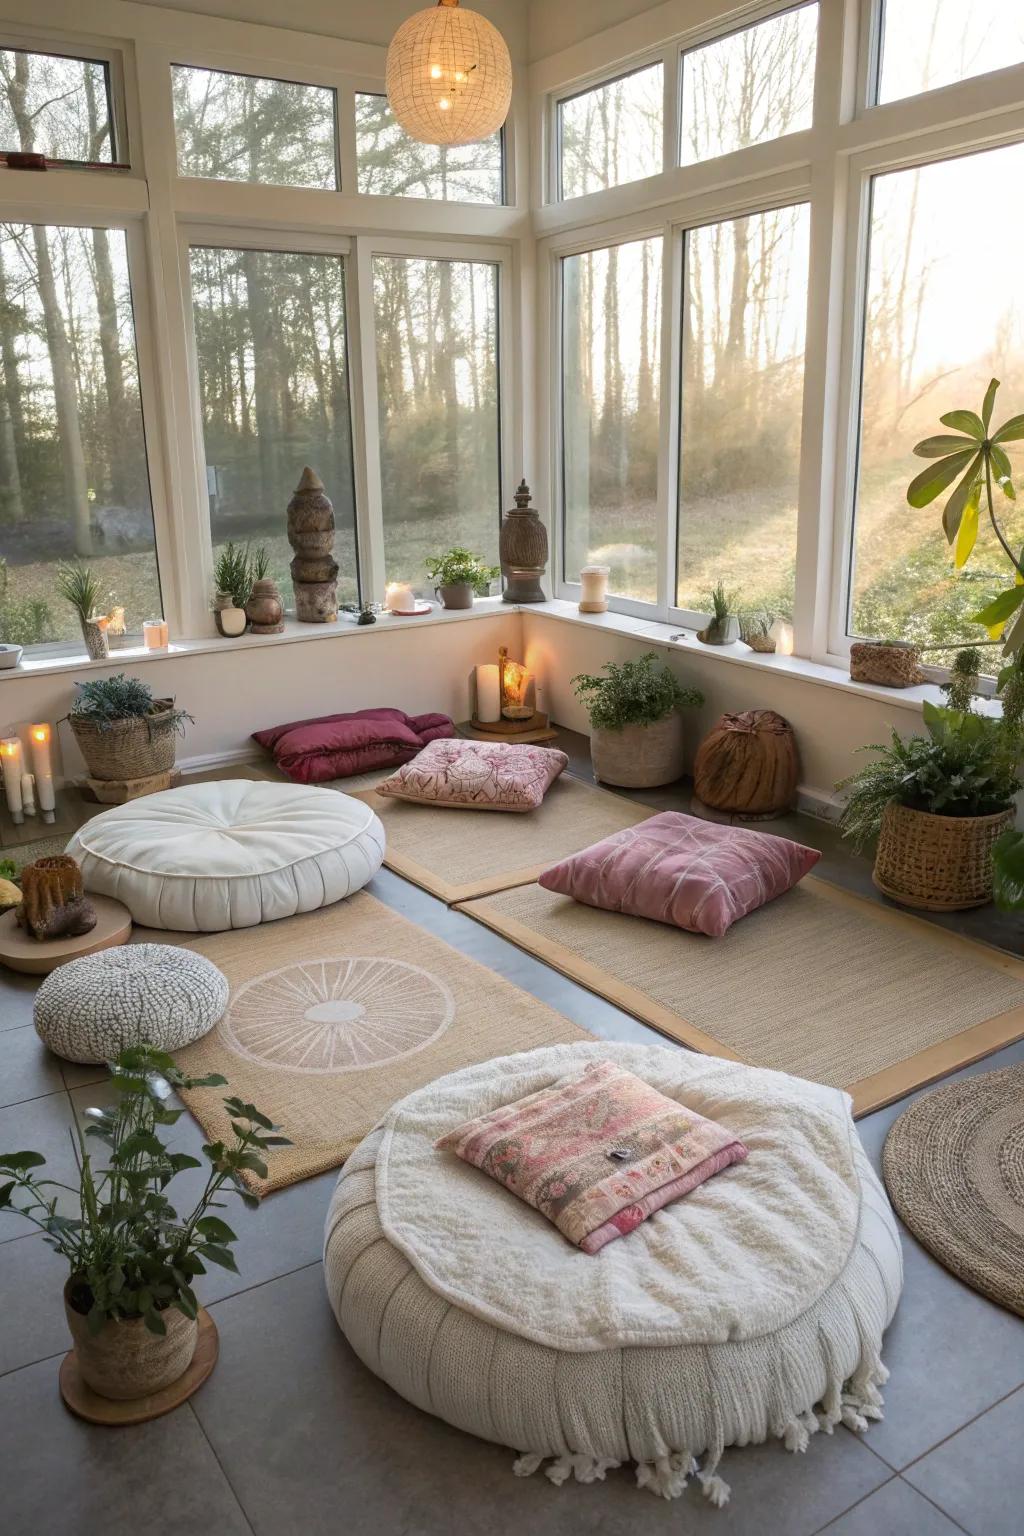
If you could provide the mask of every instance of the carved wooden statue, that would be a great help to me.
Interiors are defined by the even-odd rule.
[[[38,859],[21,870],[22,901],[17,909],[17,923],[38,940],[76,937],[92,931],[97,922],[97,914],[92,904],[84,895],[81,871],[76,861],[66,854]]]

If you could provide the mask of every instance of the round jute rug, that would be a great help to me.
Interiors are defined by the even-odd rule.
[[[1024,1316],[1024,1063],[952,1083],[916,1101],[893,1123],[883,1151],[884,1180],[896,1211],[916,1238],[947,1268],[985,1296]]]

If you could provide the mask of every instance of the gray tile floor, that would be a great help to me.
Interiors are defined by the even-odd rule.
[[[462,1434],[408,1406],[360,1365],[338,1332],[324,1294],[319,1260],[323,1220],[335,1175],[328,1174],[275,1194],[239,1224],[238,1277],[221,1270],[207,1278],[204,1298],[217,1320],[222,1352],[213,1376],[187,1405],[136,1430],[104,1431],[65,1413],[57,1391],[57,1367],[68,1342],[59,1299],[64,1272],[56,1257],[12,1216],[0,1222],[0,1525],[3,1536],[130,1536],[255,1533],[259,1536],[391,1536],[439,1536],[452,1530],[494,1536],[635,1536],[691,1530],[764,1536],[948,1536],[1016,1536],[1024,1527],[1024,1323],[963,1286],[904,1234],[907,1285],[887,1342],[886,1418],[861,1438],[846,1430],[813,1439],[805,1456],[790,1456],[777,1444],[729,1451],[722,1471],[734,1488],[732,1503],[716,1512],[693,1490],[669,1505],[636,1490],[627,1471],[612,1473],[605,1485],[552,1487],[544,1478],[514,1479],[509,1452]],[[102,1095],[102,1072],[61,1064],[45,1053],[31,1026],[32,982],[7,975],[0,979],[0,1148],[35,1147],[66,1166],[70,1118]],[[660,1039],[642,1025],[401,879],[384,871],[369,886],[377,897],[607,1039]],[[829,830],[801,818],[797,834],[827,844],[828,876],[867,889],[865,868],[842,853]],[[876,1165],[888,1127],[903,1106],[894,1105],[860,1122],[861,1135]],[[1024,1059],[1024,1041],[966,1070],[973,1073]],[[186,1117],[177,1128],[183,1149],[200,1141],[199,1129]]]

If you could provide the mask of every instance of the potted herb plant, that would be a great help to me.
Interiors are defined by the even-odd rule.
[[[248,617],[245,610],[252,594],[253,576],[248,548],[239,546],[229,540],[216,557],[214,568],[215,594],[213,608],[217,631],[224,637],[236,637],[244,633],[248,623]]]
[[[705,644],[714,645],[724,645],[734,642],[739,636],[739,624],[733,613],[735,594],[727,590],[720,579],[708,595],[708,599],[711,616],[709,624],[703,629],[697,631],[697,638]]]
[[[634,660],[605,664],[603,676],[580,674],[571,679],[575,692],[588,711],[591,727],[591,757],[597,780],[623,787],[651,787],[676,781],[683,771],[683,724],[679,708],[703,704],[703,695],[695,688],[682,686],[670,669],[651,651]]]
[[[284,628],[284,608],[279,588],[275,580],[269,575],[270,561],[269,553],[265,545],[259,544],[253,552],[249,560],[250,594],[244,606],[245,612],[253,633],[260,634],[281,633]]]
[[[44,1240],[68,1262],[69,1276],[64,1291],[65,1310],[82,1377],[101,1396],[122,1401],[147,1396],[171,1384],[188,1369],[197,1344],[199,1304],[192,1285],[210,1263],[238,1272],[231,1248],[237,1234],[214,1212],[224,1207],[224,1196],[235,1194],[250,1208],[260,1203],[243,1181],[245,1171],[266,1178],[265,1149],[289,1143],[257,1108],[231,1096],[223,1101],[232,1121],[232,1139],[203,1146],[208,1173],[203,1192],[187,1212],[178,1213],[165,1191],[182,1170],[204,1167],[198,1158],[170,1150],[160,1135],[185,1113],[167,1104],[171,1089],[221,1086],[227,1080],[216,1074],[193,1080],[176,1068],[172,1058],[145,1045],[123,1049],[111,1074],[118,1101],[109,1108],[87,1111],[89,1126],[73,1128],[78,1173],[78,1216],[59,1213],[60,1191],[69,1187],[39,1174],[47,1160],[34,1150],[0,1153],[0,1207],[24,1216],[45,1234]]]
[[[194,718],[184,710],[177,709],[172,698],[155,699],[148,684],[122,674],[75,684],[76,695],[67,718],[92,778],[113,782],[146,777],[171,770],[175,764],[176,736],[184,734],[185,724]]]
[[[427,559],[426,568],[444,608],[465,609],[473,606],[474,595],[486,595],[490,583],[500,575],[500,567],[486,565],[481,557],[457,545],[441,556]]]
[[[1014,797],[1022,787],[1019,772],[1024,714],[1024,680],[1015,669],[1003,688],[1003,713],[1001,719],[975,713],[971,705],[981,653],[973,647],[959,654],[947,687],[948,705],[922,704],[927,735],[902,739],[894,728],[890,742],[863,749],[875,754],[875,760],[836,786],[849,792],[841,820],[841,830],[859,846],[878,835],[873,877],[876,887],[901,904],[926,910],[951,911],[982,905],[993,898],[994,866],[999,867],[1005,837],[1015,820]]]
[[[56,573],[56,585],[58,593],[73,607],[79,620],[88,656],[92,659],[105,659],[110,651],[105,631],[106,617],[99,612],[101,599],[99,581],[90,568],[76,560],[59,564]]]

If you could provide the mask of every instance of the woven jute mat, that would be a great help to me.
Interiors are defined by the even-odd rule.
[[[893,1123],[882,1154],[884,1179],[893,1204],[907,1227],[941,1264],[981,1294],[1024,1316],[1024,1063],[950,1083],[916,1101]]]

